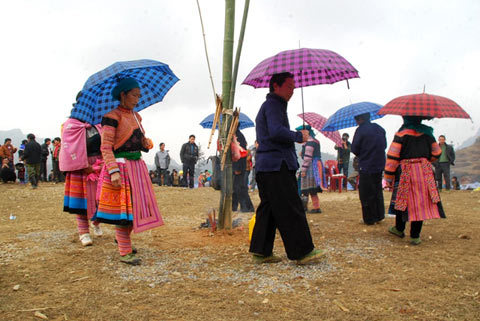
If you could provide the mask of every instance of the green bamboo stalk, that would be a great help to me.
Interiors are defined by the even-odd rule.
[[[242,49],[246,25],[248,14],[250,0],[245,0],[244,10],[243,15],[238,44],[236,54],[233,73],[228,107],[229,109],[233,109],[237,78],[239,63]]]
[[[232,116],[224,112],[229,109],[230,94],[232,79],[233,50],[234,38],[235,10],[235,0],[225,0],[225,16],[224,37],[223,60],[222,91],[222,97],[224,113],[224,117],[222,117],[222,122],[227,122],[227,126],[221,126],[220,138],[223,143],[225,143]],[[226,158],[224,170],[222,174],[222,186],[219,213],[219,229],[231,229],[231,220],[233,180],[231,157],[231,153],[229,151]]]

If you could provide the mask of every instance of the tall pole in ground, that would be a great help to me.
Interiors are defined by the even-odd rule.
[[[220,133],[220,139],[223,145],[225,144],[232,117],[232,110],[229,103],[232,80],[233,52],[235,15],[235,0],[225,0],[225,16],[224,37],[223,60],[222,87],[223,114],[221,127],[219,125]],[[232,169],[231,153],[228,150],[224,169],[222,173],[222,180],[221,195],[219,211],[219,229],[231,229],[232,213],[233,176]]]

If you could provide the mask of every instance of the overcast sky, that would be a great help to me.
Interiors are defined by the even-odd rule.
[[[2,69],[0,83],[2,90],[0,128],[4,130],[19,128],[25,133],[32,132],[41,137],[59,136],[60,125],[69,115],[74,98],[89,76],[117,61],[144,59],[154,59],[168,64],[180,80],[170,91],[163,101],[141,112],[146,133],[156,143],[165,142],[173,157],[178,160],[181,144],[187,141],[189,134],[196,134],[198,141],[206,148],[209,132],[197,124],[215,109],[205,56],[196,0],[160,1],[103,1],[32,1],[16,0],[3,3],[0,16],[3,44],[0,54]],[[448,141],[458,145],[478,131],[480,119],[480,40],[480,0],[386,1],[252,0],[250,8],[238,79],[239,84],[256,64],[280,51],[297,48],[300,40],[302,47],[328,49],[339,53],[358,69],[361,78],[350,81],[350,91],[344,83],[307,87],[304,91],[306,111],[316,112],[327,117],[343,106],[360,101],[370,101],[383,104],[398,96],[422,92],[424,84],[427,92],[453,99],[471,115],[473,121],[460,119],[442,119],[429,122],[435,129],[435,135],[445,134]],[[223,42],[224,0],[200,0],[216,91],[221,94],[221,76]],[[238,84],[235,104],[253,120],[265,97],[267,90]],[[289,119],[292,127],[300,125],[301,100],[299,88],[289,102]],[[387,116],[377,122],[386,129],[389,143],[401,123],[400,116]],[[243,11],[243,1],[236,1],[236,43]],[[320,135],[323,152],[333,152],[333,143]],[[250,145],[255,139],[255,130],[247,129],[243,131]],[[154,152],[144,156],[148,163],[153,163]],[[352,138],[355,128],[346,130]]]

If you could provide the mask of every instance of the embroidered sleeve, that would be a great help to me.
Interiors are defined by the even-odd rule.
[[[385,167],[385,171],[384,178],[390,182],[394,180],[396,170],[399,165],[400,161],[400,155],[402,147],[403,140],[401,136],[397,133],[394,137],[394,139],[387,153],[387,158]]]
[[[104,117],[102,120],[102,126],[101,145],[100,149],[107,169],[110,175],[115,172],[119,172],[119,170],[115,157],[113,153],[114,140],[115,136],[116,128],[118,125],[118,121],[111,118]]]

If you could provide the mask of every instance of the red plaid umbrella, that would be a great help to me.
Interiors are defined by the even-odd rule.
[[[388,103],[378,111],[378,115],[393,114],[407,116],[424,116],[438,118],[471,118],[459,105],[452,100],[444,97],[422,93],[423,94],[417,94],[402,96],[394,99]]]
[[[333,141],[336,145],[341,146],[342,144],[342,140],[339,132],[337,131],[321,131],[324,126],[327,120],[327,118],[323,117],[323,116],[313,112],[308,112],[306,113],[298,114],[298,117],[302,118],[303,120],[313,128],[314,128],[324,135],[326,137]]]

